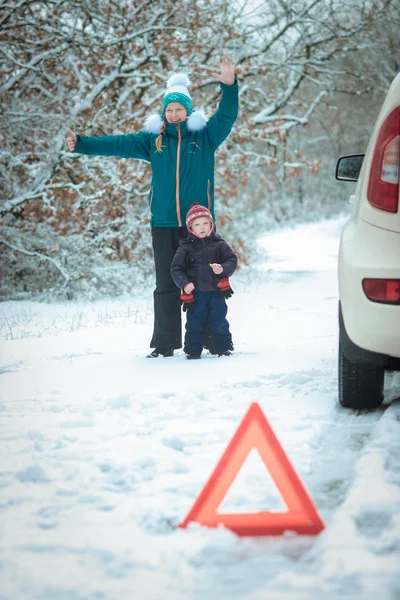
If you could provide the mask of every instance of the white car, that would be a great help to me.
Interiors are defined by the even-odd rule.
[[[357,182],[355,194],[349,198],[353,206],[352,214],[343,229],[340,242],[338,271],[339,286],[339,402],[343,406],[355,409],[375,408],[383,402],[384,372],[400,370],[400,189],[399,182],[400,160],[400,72],[391,84],[373,131],[365,154],[340,157],[336,169],[336,179]]]

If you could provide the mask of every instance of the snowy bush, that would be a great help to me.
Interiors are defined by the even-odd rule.
[[[76,155],[66,151],[67,127],[86,135],[122,134],[140,131],[148,114],[159,110],[168,74],[177,69],[192,73],[194,105],[211,114],[217,107],[220,89],[213,75],[221,55],[228,55],[237,63],[240,86],[240,113],[231,135],[217,153],[215,191],[218,228],[237,251],[242,268],[252,260],[253,238],[266,229],[294,219],[315,219],[342,210],[345,192],[334,183],[334,163],[341,152],[362,151],[388,84],[397,70],[399,9],[395,1],[352,2],[350,10],[338,0],[281,2],[274,0],[250,6],[247,2],[160,0],[148,3],[95,0],[62,2],[50,0],[6,5],[0,27],[3,38],[2,114],[0,162],[1,196],[1,298],[58,296],[91,298],[128,293],[137,283],[145,285],[153,275],[147,200],[151,168],[141,161]]]

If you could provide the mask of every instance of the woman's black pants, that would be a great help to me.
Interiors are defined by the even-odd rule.
[[[175,284],[171,276],[170,269],[173,258],[179,246],[179,240],[187,235],[187,227],[152,227],[152,242],[154,255],[156,279],[156,287],[154,291],[154,328],[150,348],[178,349],[182,347],[182,331],[180,290]]]

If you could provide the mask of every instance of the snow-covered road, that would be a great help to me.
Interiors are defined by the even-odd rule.
[[[250,274],[237,274],[231,279],[235,294],[229,301],[229,317],[235,345],[234,356],[218,358],[205,353],[201,361],[187,361],[181,350],[174,358],[151,360],[145,358],[152,327],[151,293],[133,300],[75,304],[3,303],[0,307],[0,600],[232,600],[314,600],[363,599],[395,600],[400,598],[400,374],[386,378],[385,405],[378,411],[358,415],[337,406],[337,305],[336,256],[343,218],[275,232],[261,241],[266,259]],[[206,529],[194,524],[185,530],[175,528],[186,515],[252,402],[258,401],[289,458],[316,505],[327,529],[316,538],[289,535],[279,538],[238,538],[226,529]],[[252,453],[223,502],[223,511],[279,510],[282,501],[256,453]]]

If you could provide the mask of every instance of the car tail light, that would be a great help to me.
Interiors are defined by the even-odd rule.
[[[400,304],[400,280],[386,279],[363,279],[362,284],[364,292],[368,299],[375,302],[390,304]]]
[[[400,107],[397,108],[391,112],[385,120],[380,129],[376,143],[372,160],[368,186],[367,197],[370,204],[375,207],[382,210],[394,213],[398,212],[399,202],[399,174],[400,152]]]

